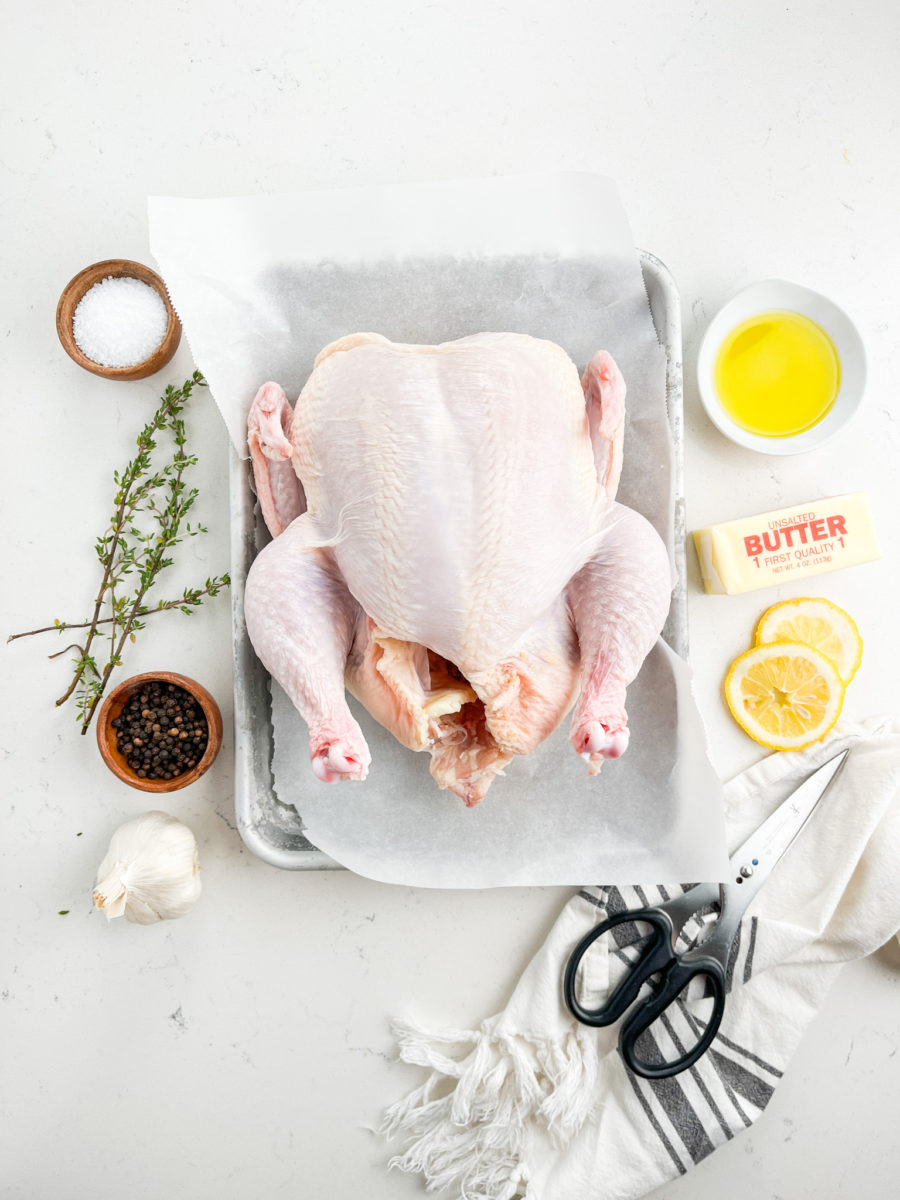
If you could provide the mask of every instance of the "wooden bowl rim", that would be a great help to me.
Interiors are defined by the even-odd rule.
[[[212,694],[194,679],[172,671],[153,671],[139,674],[124,680],[105,699],[98,714],[96,728],[97,744],[105,764],[121,781],[138,790],[159,794],[179,790],[196,781],[209,769],[221,748],[223,736],[223,724],[220,710]],[[171,683],[183,688],[199,703],[207,719],[208,743],[202,758],[191,770],[170,780],[141,779],[124,763],[124,759],[115,744],[115,735],[110,722],[117,716],[133,693],[149,682]]]
[[[180,321],[172,306],[164,281],[153,269],[133,260],[121,259],[109,259],[89,265],[73,277],[62,291],[56,311],[56,327],[60,343],[72,360],[91,373],[104,378],[123,381],[142,379],[157,372],[172,359],[180,343],[182,329]],[[141,362],[127,367],[106,367],[89,358],[78,346],[74,338],[73,321],[75,309],[89,289],[102,280],[110,276],[114,278],[135,278],[153,287],[161,297],[166,307],[168,320],[163,340],[150,356]]]

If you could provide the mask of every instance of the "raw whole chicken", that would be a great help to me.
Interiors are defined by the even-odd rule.
[[[260,508],[274,537],[253,562],[244,593],[247,631],[260,658],[308,723],[313,770],[324,781],[365,779],[371,754],[346,701],[345,687],[406,747],[430,752],[432,776],[471,806],[479,802],[511,756],[529,754],[574,705],[570,741],[595,775],[604,759],[621,755],[629,742],[624,694],[664,624],[672,588],[668,555],[656,531],[640,514],[613,501],[622,462],[625,382],[609,353],[598,351],[582,376],[559,345],[520,334],[484,333],[435,346],[392,343],[380,335],[361,332],[323,348],[293,411],[278,384],[263,384],[248,415],[248,438]]]

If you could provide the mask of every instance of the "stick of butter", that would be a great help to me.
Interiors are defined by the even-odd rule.
[[[736,594],[778,584],[799,581],[835,570],[875,560],[880,557],[867,496],[863,493],[853,493],[819,500],[709,527],[693,533],[705,589],[707,593]]]

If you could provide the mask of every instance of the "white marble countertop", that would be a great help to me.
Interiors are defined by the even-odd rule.
[[[656,253],[673,272],[684,300],[688,527],[834,492],[868,490],[886,553],[880,564],[828,577],[827,594],[857,617],[867,654],[846,701],[849,717],[896,710],[896,597],[900,579],[892,521],[898,508],[900,343],[895,315],[900,249],[896,69],[900,16],[877,0],[828,11],[813,2],[607,5],[588,0],[509,4],[461,0],[306,3],[266,0],[256,13],[236,0],[117,7],[86,0],[78,5],[20,5],[4,15],[2,144],[5,267],[0,332],[6,416],[1,475],[5,521],[3,628],[8,633],[88,612],[97,577],[91,546],[109,511],[112,469],[124,462],[162,384],[181,381],[193,366],[186,346],[159,377],[116,385],[83,373],[60,350],[53,317],[61,287],[85,264],[118,255],[148,262],[146,195],[235,195],[329,185],[560,169],[597,170],[617,178],[638,244]],[[565,888],[455,893],[387,887],[344,873],[279,873],[243,849],[233,823],[228,599],[222,597],[192,619],[165,616],[129,650],[127,673],[170,666],[202,680],[222,704],[226,745],[211,773],[164,805],[192,825],[200,845],[205,894],[188,919],[143,929],[91,913],[91,883],[113,828],[151,805],[106,772],[91,738],[79,738],[71,710],[53,708],[68,676],[51,637],[5,647],[0,742],[3,806],[2,1093],[4,1136],[0,1197],[33,1200],[99,1197],[409,1197],[424,1194],[420,1180],[386,1172],[386,1146],[371,1132],[383,1107],[417,1082],[417,1072],[394,1062],[388,1019],[407,1013],[434,1027],[471,1025],[499,1009],[570,892]],[[660,1200],[888,1195],[896,1191],[900,951],[894,945],[845,970],[760,1122],[658,1195]],[[763,458],[725,443],[703,416],[692,378],[699,336],[718,305],[745,282],[777,274],[829,293],[856,318],[870,354],[865,408],[843,438],[800,459]],[[717,769],[727,777],[759,756],[723,710],[718,686],[763,604],[781,593],[729,598],[702,596],[691,559],[691,657]],[[226,435],[209,397],[194,403],[190,437],[200,453],[198,515],[211,529],[179,554],[177,585],[228,569]]]

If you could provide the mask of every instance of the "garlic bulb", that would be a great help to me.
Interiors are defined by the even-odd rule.
[[[129,921],[145,925],[182,916],[192,907],[201,892],[196,841],[191,830],[179,820],[164,812],[153,810],[120,826],[113,835],[107,854],[99,868],[93,896],[96,907],[104,911],[108,919],[124,915]]]

